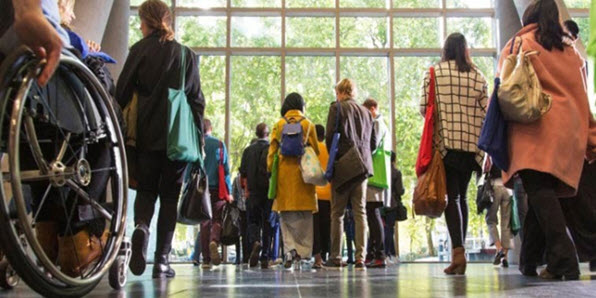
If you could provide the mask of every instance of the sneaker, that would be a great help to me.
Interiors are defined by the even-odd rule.
[[[145,224],[140,224],[136,226],[131,239],[131,250],[132,250],[130,263],[129,266],[130,270],[133,274],[138,276],[143,274],[145,270],[146,266],[146,254],[149,236],[149,230]]]
[[[312,269],[319,270],[324,268],[323,264],[322,263],[318,263],[316,262],[312,265]]]
[[[256,241],[253,245],[253,246],[249,259],[249,266],[251,267],[255,267],[258,265],[260,252],[261,252],[261,245],[259,241]]]
[[[355,263],[354,269],[355,268],[356,270],[363,271],[361,270],[366,270],[366,267],[363,261],[361,260],[357,260]]]
[[[215,241],[211,241],[209,245],[209,250],[211,262],[213,265],[217,266],[221,264],[221,259],[218,250],[218,245]]]
[[[509,266],[507,259],[503,259],[502,262],[502,264],[501,264],[503,268],[508,268]]]
[[[384,259],[376,259],[371,262],[367,264],[366,263],[366,267],[371,268],[385,268],[387,264],[386,263]]]
[[[323,266],[324,268],[333,269],[340,269],[347,266],[347,264],[342,262],[338,260],[333,260],[329,259]]]
[[[292,266],[294,261],[292,252],[287,252],[285,256],[284,268],[286,269],[290,269]]]
[[[494,260],[493,261],[493,265],[497,266],[500,265],[502,260],[505,256],[503,252],[504,251],[499,251],[495,256]]]
[[[193,260],[192,262],[193,266],[197,267],[200,266],[200,262],[196,260]]]
[[[207,270],[211,269],[212,267],[210,263],[203,263],[201,267],[202,269]]]
[[[537,272],[536,271],[536,266],[532,266],[526,265],[525,266],[521,266],[519,269],[522,274],[522,275],[527,276],[533,277],[538,276]]]

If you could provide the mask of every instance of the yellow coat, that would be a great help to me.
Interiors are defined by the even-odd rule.
[[[279,164],[276,197],[273,204],[272,211],[317,211],[317,202],[315,189],[314,185],[304,183],[299,166],[299,158],[295,157],[285,157],[279,154]],[[268,155],[268,171],[271,172],[274,154],[278,151],[281,141],[281,135],[285,121],[282,117],[272,129],[270,145]],[[318,144],[315,125],[306,118],[301,123],[305,140],[308,139],[308,143],[314,150],[317,155],[319,154]],[[291,120],[292,118],[298,121],[305,116],[298,110],[290,110],[284,116]],[[306,135],[310,128],[310,132]]]
[[[331,185],[332,184],[328,183],[324,186],[316,186],[316,191],[318,200],[330,201],[331,199]],[[329,158],[328,150],[327,149],[325,142],[320,142],[318,143],[319,153],[319,160],[321,164],[323,170],[326,170]]]

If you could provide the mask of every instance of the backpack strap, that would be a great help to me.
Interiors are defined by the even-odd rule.
[[[308,129],[306,135],[306,136],[304,143],[305,148],[308,144],[308,140],[311,129],[311,127],[314,125],[311,123],[308,124]],[[304,117],[300,122],[305,119]]]

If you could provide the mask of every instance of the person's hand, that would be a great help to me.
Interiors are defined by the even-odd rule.
[[[86,41],[88,42],[86,42],[90,52],[94,52],[96,53],[101,51],[101,46],[97,43],[93,41],[89,40]]]
[[[230,203],[234,202],[234,199],[232,195],[228,195],[228,196],[227,200],[229,204]]]
[[[41,59],[45,58],[47,62],[42,72],[38,78],[38,82],[42,87],[48,82],[58,65],[62,47],[62,41],[57,32],[45,18],[41,10],[34,10],[26,11],[20,14],[15,14],[15,21],[14,25],[18,36],[21,41],[32,49],[37,57]]]

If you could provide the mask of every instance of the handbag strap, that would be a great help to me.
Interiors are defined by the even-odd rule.
[[[336,106],[336,115],[335,128],[334,132],[337,133],[339,133],[339,125],[341,113],[341,103],[338,99]]]
[[[182,45],[180,45],[181,53],[180,67],[181,89],[179,90],[183,90],[185,89],[186,69],[186,51],[184,46]]]
[[[305,137],[304,146],[306,147],[308,144],[309,135],[311,130],[311,127],[314,125],[311,123],[308,124],[308,129]]]
[[[514,54],[513,53],[515,47],[515,43],[516,44],[518,40],[519,42],[518,53],[521,51],[522,47],[523,39],[519,36],[515,36],[512,41],[511,44],[510,50],[510,54]]]
[[[220,148],[219,157],[219,165],[222,166],[223,166],[224,162],[223,161],[224,156],[223,151],[224,151],[223,146],[223,142],[220,141],[219,148]]]

